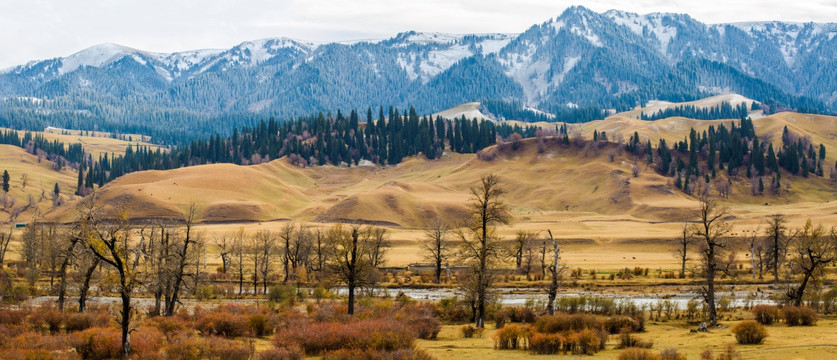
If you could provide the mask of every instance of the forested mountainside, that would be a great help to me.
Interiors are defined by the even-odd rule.
[[[683,102],[723,92],[735,92],[764,103],[767,111],[788,107],[802,112],[831,112],[837,100],[837,24],[775,22],[707,25],[684,14],[636,14],[619,11],[600,13],[573,6],[557,17],[533,26],[521,34],[456,35],[406,32],[382,41],[316,44],[283,38],[249,41],[227,50],[202,50],[168,54],[151,53],[113,44],[97,45],[67,57],[38,61],[0,71],[0,126],[38,130],[48,126],[150,134],[157,142],[183,143],[217,133],[229,134],[235,126],[253,126],[270,115],[287,118],[310,114],[323,109],[358,109],[392,105],[403,109],[413,105],[419,113],[431,113],[468,101],[491,101],[494,108],[513,113],[523,107],[539,109],[562,119],[562,114],[578,115],[574,108],[588,109],[577,120],[589,120],[589,114],[605,114],[594,107],[624,110],[653,99]]]

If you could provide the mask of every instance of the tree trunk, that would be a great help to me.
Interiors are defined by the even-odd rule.
[[[552,276],[552,280],[551,285],[548,292],[548,301],[547,310],[550,315],[554,315],[554,303],[557,296],[558,280],[558,274],[559,252],[558,244],[556,240],[555,241],[550,231],[548,231],[553,245],[553,263],[551,268]]]
[[[436,261],[435,278],[435,282],[436,284],[440,284],[441,282],[442,262],[441,256],[437,256]],[[439,250],[438,248],[437,251]]]
[[[69,264],[70,260],[70,256],[68,252],[61,264],[60,271],[60,282],[58,292],[58,310],[63,313],[65,295],[66,293],[66,282],[67,268]],[[71,246],[70,250],[71,252],[72,248]]]
[[[120,322],[121,324],[122,342],[121,340],[122,354],[122,358],[127,359],[129,355],[131,350],[130,343],[130,331],[131,309],[131,297],[129,293],[124,290],[121,292],[122,304],[122,317]]]
[[[808,271],[806,270],[802,281],[799,286],[795,289],[793,303],[794,301],[794,306],[801,306],[805,289],[810,278],[812,274],[812,271]]]
[[[348,315],[351,315],[350,316],[354,314],[355,296],[355,284],[352,282],[350,282],[347,287],[348,287]]]
[[[715,304],[715,274],[716,270],[715,267],[714,248],[710,247],[707,268],[707,298],[706,298],[709,309],[709,313],[710,323],[714,326],[717,322],[717,312]]]
[[[778,237],[774,237],[773,251],[774,249],[773,258],[773,267],[774,283],[778,283],[779,281],[779,241]]]
[[[85,274],[82,284],[80,288],[79,303],[79,313],[83,313],[85,311],[86,307],[87,293],[89,289],[90,285],[90,281],[95,270],[99,264],[99,258],[95,258],[92,265],[88,268]]]

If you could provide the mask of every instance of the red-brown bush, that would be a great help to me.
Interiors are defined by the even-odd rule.
[[[184,319],[179,316],[175,316],[167,317],[159,316],[148,319],[144,322],[147,326],[154,327],[161,331],[167,338],[171,338],[174,335],[183,331],[189,327],[189,324]]]
[[[785,306],[782,310],[782,314],[787,325],[790,326],[812,326],[816,324],[817,320],[817,315],[815,310],[806,306],[795,307],[797,306]]]
[[[618,334],[622,332],[626,329],[632,332],[640,332],[644,331],[644,317],[640,316],[639,317],[619,316],[612,316],[605,319],[603,326],[606,331],[611,334]]]
[[[221,311],[204,312],[197,314],[194,323],[194,328],[205,335],[216,335],[231,338],[252,335],[248,320],[247,315],[231,313],[226,311],[220,310]]]
[[[305,357],[303,350],[297,346],[291,346],[289,347],[278,348],[274,347],[269,349],[258,353],[257,360],[303,360]]]
[[[162,351],[166,343],[166,337],[159,329],[148,326],[141,326],[131,333],[131,350],[132,356],[142,359],[150,359],[163,358]]]
[[[254,355],[254,348],[252,343],[246,343],[238,341],[215,337],[212,337],[208,339],[209,346],[208,357],[213,359],[236,360],[248,360]]]
[[[21,310],[0,310],[0,325],[18,325],[23,323],[26,318],[27,313]]]
[[[323,360],[434,360],[434,358],[422,350],[412,349],[403,349],[392,351],[369,350],[347,349],[343,349],[324,354]]]
[[[64,324],[64,314],[54,309],[46,307],[43,307],[32,313],[29,317],[28,322],[37,330],[54,334],[59,333]]]
[[[209,350],[207,339],[196,336],[192,336],[185,333],[181,333],[172,338],[165,352],[167,359],[176,360],[197,360],[205,358]]]
[[[392,320],[359,320],[346,323],[332,322],[311,323],[281,330],[275,336],[273,342],[277,347],[284,347],[296,344],[302,347],[307,355],[317,355],[325,352],[343,349],[376,350],[392,350],[412,348],[415,340],[415,333],[401,322]]]
[[[115,328],[91,328],[75,334],[73,342],[74,347],[79,354],[83,359],[96,360],[101,360],[119,358],[121,353],[121,334],[119,330]]]
[[[83,313],[68,313],[64,315],[65,319],[65,330],[68,332],[82,331],[92,327],[107,327],[110,322],[110,317],[105,312],[87,312]]]
[[[779,321],[781,317],[781,312],[777,306],[771,305],[755,305],[751,310],[754,316],[756,321],[764,325],[771,325],[775,322]]]

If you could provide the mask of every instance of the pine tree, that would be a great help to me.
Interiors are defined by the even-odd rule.
[[[58,184],[57,181],[54,185],[53,193],[57,196],[60,194],[60,189]]]
[[[10,176],[7,170],[4,170],[2,178],[2,189],[4,193],[8,193],[10,189],[10,185],[9,182],[10,180]]]

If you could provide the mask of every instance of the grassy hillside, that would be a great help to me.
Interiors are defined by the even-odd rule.
[[[28,221],[37,213],[45,213],[50,212],[53,206],[52,196],[55,184],[59,184],[61,203],[76,198],[72,195],[75,191],[77,178],[76,172],[66,167],[60,171],[55,171],[53,163],[30,154],[20,148],[9,145],[0,145],[0,174],[4,170],[8,171],[10,176],[10,190],[8,196],[11,200],[7,201],[5,208],[0,205],[0,222],[7,221],[15,210],[22,211],[17,221]],[[22,177],[25,173],[26,179],[25,187]],[[30,197],[32,201],[30,206]]]

